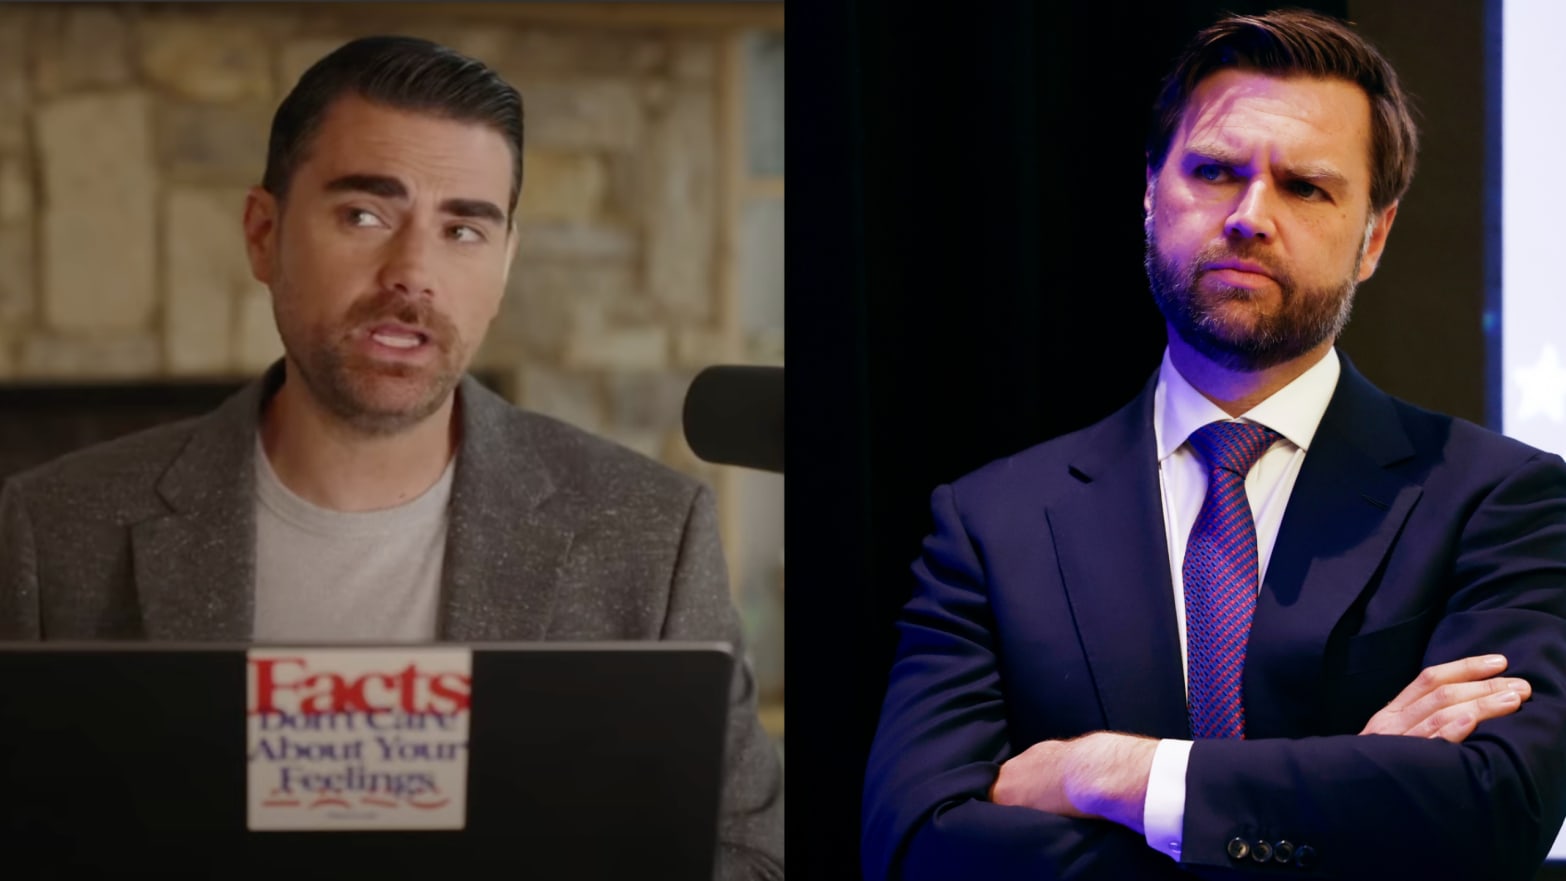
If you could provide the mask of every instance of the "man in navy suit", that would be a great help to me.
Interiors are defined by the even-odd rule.
[[[1374,389],[1334,348],[1357,286],[1374,272],[1413,172],[1417,135],[1394,71],[1379,53],[1343,23],[1308,12],[1226,18],[1197,36],[1166,81],[1149,142],[1145,205],[1148,279],[1170,331],[1162,365],[1140,396],[1106,421],[991,464],[933,493],[934,528],[915,567],[916,592],[899,619],[900,642],[865,782],[863,864],[870,878],[1167,878],[1245,874],[1349,878],[1529,878],[1566,816],[1566,462],[1469,423],[1418,409]]]

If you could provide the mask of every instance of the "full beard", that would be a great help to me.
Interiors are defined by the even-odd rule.
[[[325,409],[354,431],[367,436],[390,436],[423,422],[442,407],[460,380],[464,367],[461,339],[449,319],[422,299],[383,291],[355,302],[337,327],[311,336],[303,346],[285,338],[286,348],[311,396]],[[368,327],[387,320],[419,328],[438,355],[433,365],[425,366],[381,361],[359,354],[354,338]],[[285,315],[277,315],[280,331],[285,325]]]
[[[1271,263],[1249,242],[1208,245],[1183,266],[1163,258],[1150,220],[1147,226],[1144,263],[1154,299],[1173,332],[1209,361],[1230,371],[1255,372],[1286,363],[1339,336],[1350,315],[1364,248],[1355,260],[1352,272],[1334,287],[1301,288],[1290,274]],[[1268,315],[1252,308],[1249,323],[1224,318],[1225,303],[1244,304],[1257,296],[1256,291],[1203,279],[1200,267],[1226,259],[1246,260],[1263,266],[1280,289],[1279,309]]]

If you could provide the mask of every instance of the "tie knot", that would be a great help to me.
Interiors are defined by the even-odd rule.
[[[1263,453],[1281,435],[1264,426],[1246,422],[1218,421],[1202,426],[1189,437],[1189,443],[1208,466],[1209,470],[1220,469],[1229,470],[1243,478]]]

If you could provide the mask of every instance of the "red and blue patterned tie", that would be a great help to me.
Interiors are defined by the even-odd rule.
[[[1187,623],[1189,679],[1189,708],[1193,736],[1197,738],[1244,738],[1244,713],[1241,690],[1247,640],[1258,590],[1258,554],[1255,528],[1244,485],[1246,473],[1280,435],[1261,425],[1239,422],[1213,422],[1192,433],[1188,441],[1208,467],[1208,492],[1190,533],[1182,569]]]

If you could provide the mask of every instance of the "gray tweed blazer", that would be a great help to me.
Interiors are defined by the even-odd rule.
[[[468,376],[459,387],[463,439],[452,488],[439,626],[441,640],[724,640],[743,650],[718,536],[713,496],[708,487],[623,448],[546,417],[516,409]],[[284,380],[281,362],[208,415],[152,429],[63,457],[9,479],[0,493],[0,639],[121,639],[247,641],[252,632],[255,563],[254,450],[261,404]],[[737,662],[732,689],[717,873],[720,878],[782,878],[782,784],[779,757],[758,724],[751,669]]]

